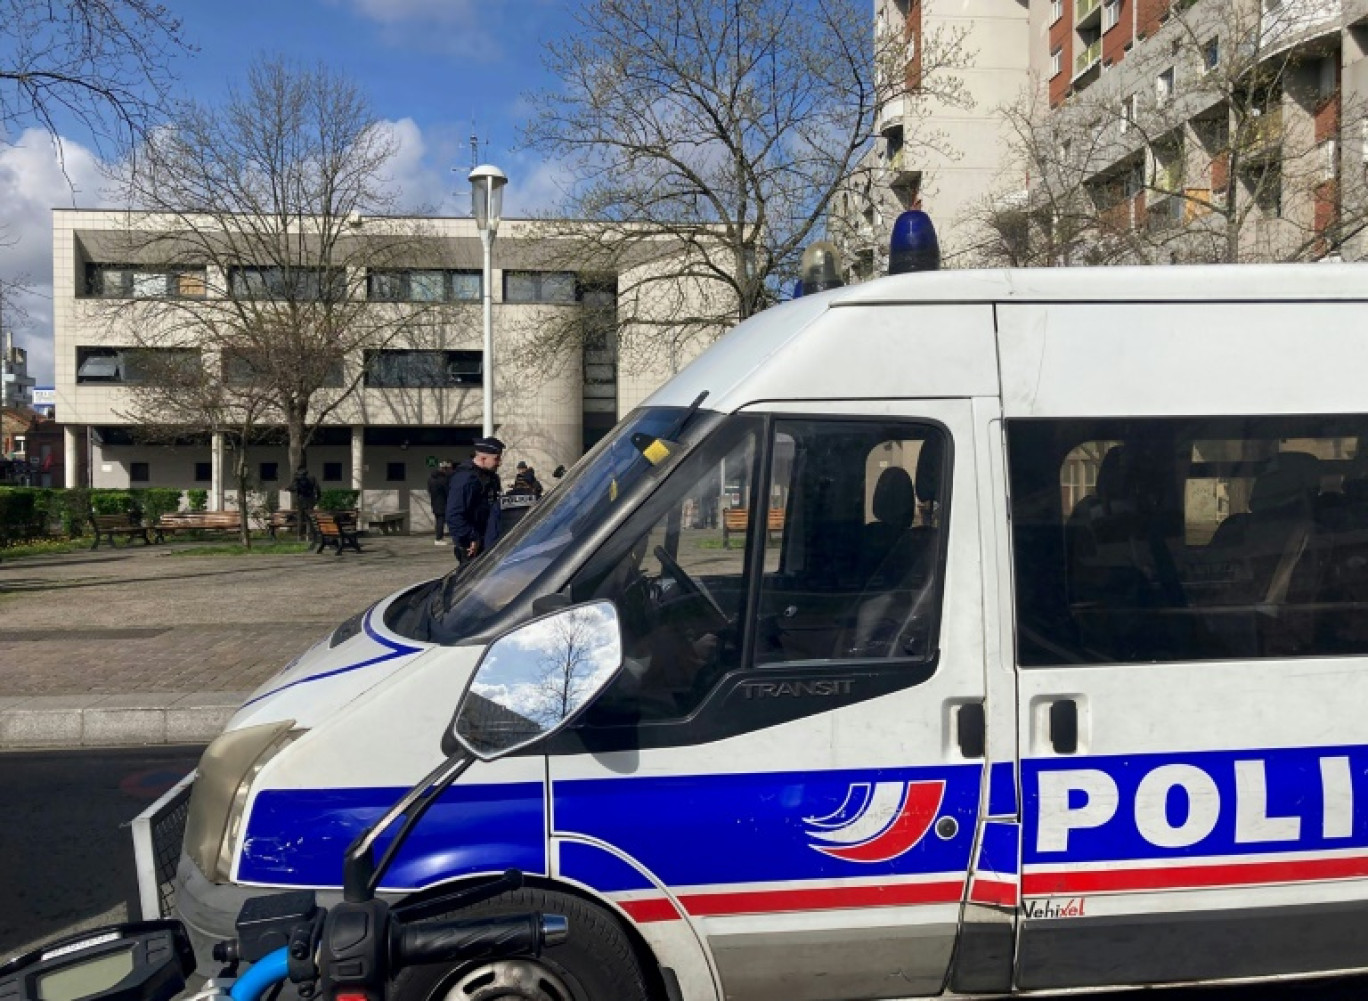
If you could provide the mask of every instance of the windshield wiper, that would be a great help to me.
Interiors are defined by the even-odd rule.
[[[704,390],[695,398],[688,408],[668,434],[662,437],[666,440],[677,441],[684,428],[700,408],[702,403],[709,394],[709,390]]]

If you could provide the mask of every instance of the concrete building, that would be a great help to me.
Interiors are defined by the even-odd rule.
[[[880,264],[892,211],[917,206],[930,212],[941,234],[947,266],[980,263],[1091,263],[1362,258],[1368,229],[1368,0],[1029,0],[968,0],[969,6],[875,0],[878,21],[913,38],[928,31],[945,12],[966,17],[964,47],[977,55],[965,76],[977,98],[973,119],[922,108],[960,157],[951,164],[932,152],[915,161],[913,148],[900,149],[899,119],[919,104],[913,72],[901,93],[889,93],[870,158],[873,198],[838,202],[832,229],[860,275],[866,262]],[[982,230],[985,208],[997,213],[995,233]]]
[[[28,375],[26,351],[13,345],[11,332],[4,331],[3,350],[0,354],[0,407],[30,408],[34,405],[33,390],[35,380]]]
[[[249,260],[229,267],[167,262],[145,236],[160,224],[156,218],[137,213],[59,210],[54,212],[55,401],[65,427],[66,483],[104,487],[159,486],[206,489],[213,509],[237,506],[230,471],[233,434],[158,420],[158,391],[146,384],[172,356],[192,358],[218,379],[234,379],[234,360],[203,348],[190,328],[153,345],[147,329],[216,306],[216,299],[257,294],[270,298],[271,269]],[[352,321],[375,325],[376,338],[338,359],[312,412],[325,411],[307,449],[307,466],[323,487],[360,489],[365,510],[408,512],[411,530],[431,526],[424,484],[439,459],[463,460],[481,431],[482,389],[481,245],[473,219],[356,221],[356,240],[382,236],[395,246],[395,234],[407,226],[401,258],[347,276]],[[545,227],[533,221],[504,219],[495,244],[493,276],[495,432],[508,445],[507,464],[528,460],[545,480],[558,464],[570,464],[704,344],[696,337],[668,352],[651,352],[618,334],[633,318],[619,315],[618,284],[632,269],[605,273],[572,244],[548,238]],[[247,445],[249,468],[258,491],[285,490],[292,478],[278,417]],[[385,327],[421,309],[424,319],[392,337]],[[547,330],[568,330],[560,350],[545,349]],[[633,267],[658,267],[658,259],[639,254]]]
[[[1028,78],[1031,58],[1030,11],[1023,0],[875,0],[875,45],[880,66],[880,103],[875,122],[875,140],[849,188],[836,198],[830,235],[841,250],[848,277],[859,280],[885,272],[889,226],[906,209],[923,208],[937,221],[948,267],[972,252],[977,241],[975,220],[981,201],[1006,168],[1009,136],[999,108],[1017,99]],[[943,88],[923,80],[928,73],[959,91],[957,98],[940,93]]]

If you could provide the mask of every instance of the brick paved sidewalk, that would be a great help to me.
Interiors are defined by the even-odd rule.
[[[251,556],[174,556],[171,552],[188,544],[132,546],[0,562],[0,747],[68,746],[199,741],[211,738],[246,694],[347,617],[397,589],[446,573],[454,564],[449,548],[436,548],[428,536],[380,536],[363,540],[364,553]]]

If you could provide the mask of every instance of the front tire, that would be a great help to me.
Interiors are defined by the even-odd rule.
[[[564,915],[569,921],[569,937],[565,943],[545,949],[540,957],[524,957],[475,963],[436,964],[405,969],[394,978],[389,996],[394,1001],[651,1001],[652,996],[635,949],[618,919],[607,911],[577,897],[550,890],[525,888],[443,917],[474,918],[532,911]]]

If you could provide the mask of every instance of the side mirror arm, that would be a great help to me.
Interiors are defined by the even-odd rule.
[[[412,829],[441,794],[477,760],[465,750],[458,750],[414,786],[380,818],[359,834],[346,851],[343,878],[344,899],[351,903],[363,903],[374,898],[377,887]],[[377,840],[402,814],[405,819],[378,864],[374,861],[374,846]]]

